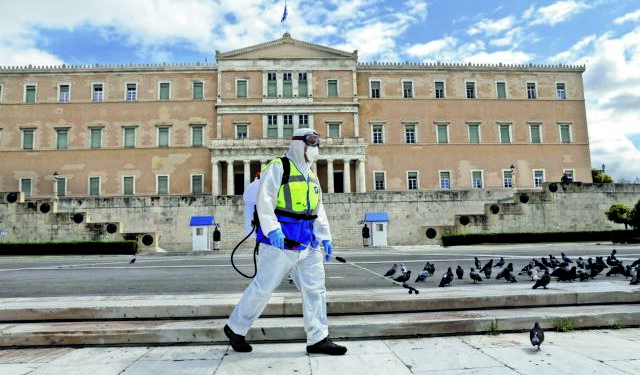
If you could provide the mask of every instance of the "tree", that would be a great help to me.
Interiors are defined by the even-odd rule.
[[[635,230],[639,230],[637,229],[640,228],[640,200],[639,200],[631,211],[629,215],[629,219],[628,224],[632,226]]]
[[[628,229],[628,224],[630,224],[630,220],[632,209],[624,204],[618,203],[613,203],[605,213],[607,219],[615,223],[620,224],[624,224],[626,229]],[[638,207],[638,204],[635,205]]]
[[[614,179],[610,176],[604,173],[603,171],[596,168],[592,168],[592,177],[593,183],[612,183]]]

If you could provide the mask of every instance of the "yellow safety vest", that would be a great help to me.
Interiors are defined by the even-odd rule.
[[[309,177],[308,182],[292,161],[289,159],[290,169],[289,177],[287,183],[281,185],[278,194],[275,213],[278,215],[289,217],[296,219],[311,220],[317,218],[317,210],[321,195],[321,190],[319,181],[313,171],[309,170]],[[282,159],[278,158],[273,160],[268,164],[275,163],[282,163]]]

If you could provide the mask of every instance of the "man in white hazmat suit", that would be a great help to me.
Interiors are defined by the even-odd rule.
[[[260,226],[257,236],[260,245],[256,276],[244,292],[224,328],[224,332],[229,339],[233,350],[240,352],[250,352],[253,348],[246,342],[245,337],[253,322],[261,315],[272,293],[287,274],[291,275],[302,296],[304,326],[307,337],[306,352],[334,355],[344,355],[348,348],[333,343],[328,334],[325,279],[323,259],[329,261],[333,251],[330,229],[322,203],[319,181],[310,168],[318,155],[320,137],[313,129],[304,128],[295,131],[285,161],[289,163],[289,180],[283,185],[284,168],[282,159],[278,158],[267,164],[261,174],[261,181],[256,205]],[[301,246],[294,249],[285,248],[284,237],[300,242]],[[308,249],[307,246],[316,249],[321,243],[325,252]]]

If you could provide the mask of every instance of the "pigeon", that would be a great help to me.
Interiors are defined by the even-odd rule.
[[[581,270],[579,270],[577,274],[581,282],[588,281],[589,277],[590,277],[588,273],[584,272]]]
[[[403,274],[407,273],[408,270],[406,266],[402,263],[401,262],[400,268],[400,272]]]
[[[384,275],[386,277],[390,277],[394,275],[397,269],[397,264],[394,264],[389,270],[388,269]]]
[[[499,279],[504,277],[506,281],[511,282],[517,282],[517,281],[513,275],[512,276],[513,264],[509,262],[509,265],[501,270],[496,277],[496,279]]]
[[[602,256],[597,256],[596,259],[595,265],[599,268],[599,272],[602,272],[604,268],[609,268],[605,263]]]
[[[540,326],[538,322],[535,322],[534,326],[533,327],[530,331],[530,341],[532,345],[532,346],[537,347],[537,350],[540,350],[540,345],[543,343],[544,339],[544,333]]]
[[[427,264],[424,269],[428,271],[431,275],[435,274],[435,270],[436,270],[435,264],[434,264],[427,262]]]
[[[635,267],[640,264],[640,258],[638,259],[631,264],[631,267]]]
[[[584,261],[582,257],[578,257],[577,261],[576,262],[577,266],[582,269],[585,269],[585,265]]]
[[[493,266],[496,267],[503,267],[505,263],[505,261],[503,257],[501,257],[499,261]]]
[[[526,274],[532,279],[530,280],[537,280],[540,269],[536,264],[541,264],[538,262],[533,258],[532,258],[528,265],[522,268],[520,272],[518,273],[519,275]]]
[[[640,277],[640,266],[637,266],[635,269],[635,273],[631,281],[630,280],[630,285],[638,285],[640,282],[639,275]]]
[[[561,252],[561,256],[564,262],[570,263],[574,263],[573,262],[568,256],[566,256],[564,252]]]
[[[394,279],[394,281],[400,282],[403,283],[409,280],[411,272],[410,270],[407,270],[406,273],[402,273],[401,275]]]
[[[480,270],[482,267],[480,260],[476,257],[474,257],[475,259],[475,267]]]
[[[427,269],[420,271],[416,279],[415,278],[415,282],[425,282],[428,277],[432,276],[432,275]]]
[[[450,266],[449,268],[448,266],[448,271],[443,274],[440,282],[439,287],[444,287],[450,285],[453,279],[453,273]]]
[[[618,265],[612,266],[610,270],[606,273],[606,276],[609,277],[612,275],[620,274],[625,275],[626,271],[625,267],[623,265],[619,264]]]
[[[566,271],[558,277],[558,281],[573,281],[573,280],[578,278],[578,276],[576,270],[576,266],[572,266],[570,270]]]
[[[550,268],[554,268],[558,266],[560,262],[551,254],[549,254],[549,261],[552,267]]]
[[[544,257],[541,257],[541,261],[544,266],[548,268],[553,268],[552,264]]]
[[[492,269],[490,268],[485,268],[480,271],[485,273],[485,278],[489,279],[491,277]]]
[[[532,288],[533,289],[537,289],[538,287],[542,287],[547,290],[547,285],[550,283],[551,279],[548,270],[545,270],[544,274],[536,281]]]
[[[474,282],[475,285],[478,281],[479,282],[483,281],[481,277],[474,269],[475,268],[471,268],[470,271],[470,277]]]
[[[136,257],[134,257],[130,260],[129,264],[134,264],[136,260]]]
[[[459,264],[456,270],[456,274],[458,278],[459,279],[463,279],[464,272],[460,265]]]
[[[508,272],[505,276],[505,280],[508,282],[513,283],[517,282],[514,275],[510,272]]]
[[[607,256],[606,264],[612,267],[613,267],[617,265],[621,265],[623,263],[615,258],[616,257]]]

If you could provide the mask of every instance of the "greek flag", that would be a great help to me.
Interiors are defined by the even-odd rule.
[[[283,13],[281,20],[281,23],[285,21],[287,17],[288,13],[287,9],[287,5],[285,1],[285,5]]]

